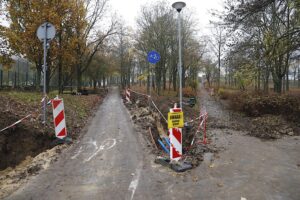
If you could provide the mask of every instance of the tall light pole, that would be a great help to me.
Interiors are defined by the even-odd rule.
[[[176,9],[178,13],[178,34],[179,52],[179,61],[178,65],[179,77],[179,84],[180,102],[180,106],[181,110],[183,108],[182,105],[182,60],[181,43],[181,21],[180,14],[181,10],[187,5],[183,2],[176,2],[172,4],[172,7]]]

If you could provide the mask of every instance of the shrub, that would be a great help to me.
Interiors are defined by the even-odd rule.
[[[300,111],[300,99],[296,97],[285,95],[282,96],[278,95],[259,95],[251,93],[240,92],[233,95],[228,96],[231,101],[231,107],[236,110],[241,111],[250,116],[255,116],[255,117],[264,115],[268,114],[277,115],[283,115],[294,121],[299,121]]]
[[[198,87],[198,81],[196,80],[190,80],[188,84],[194,91],[196,91]]]
[[[220,99],[224,99],[224,100],[228,99],[228,93],[226,92],[225,91],[223,88],[219,88],[218,93],[218,97],[219,95]]]
[[[190,87],[187,87],[182,89],[182,93],[183,97],[187,97],[188,98],[196,96],[196,91],[194,90]]]

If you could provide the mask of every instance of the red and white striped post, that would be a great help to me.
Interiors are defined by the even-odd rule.
[[[67,135],[66,124],[65,119],[64,106],[63,99],[56,98],[52,100],[53,116],[54,120],[55,132],[56,137],[62,139],[66,137]]]
[[[203,135],[203,144],[208,144],[206,132],[206,128],[207,114],[205,116],[204,126]]]
[[[200,111],[200,116],[202,116],[202,120],[199,126],[200,126],[200,129],[202,126],[203,131],[203,138],[202,142],[199,143],[207,144],[209,143],[207,139],[206,130],[206,126],[208,114],[205,108],[201,110]],[[202,125],[202,123],[203,124],[203,128]]]
[[[129,89],[126,89],[125,94],[126,92],[125,96],[126,94],[126,98],[127,102],[130,102],[130,93]]]
[[[171,161],[178,161],[181,159],[182,155],[182,137],[183,117],[182,108],[177,108],[176,104],[175,104],[173,109],[170,109],[170,112],[168,116],[169,137],[170,139],[170,157]],[[177,113],[178,113],[178,115],[174,114]]]

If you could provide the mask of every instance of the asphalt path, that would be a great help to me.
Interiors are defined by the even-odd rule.
[[[89,126],[87,132],[78,143],[73,145],[73,147],[62,155],[58,162],[54,163],[50,168],[31,180],[7,199],[103,199],[133,199],[138,185],[141,174],[143,155],[141,154],[142,148],[135,135],[132,122],[128,112],[122,102],[117,88],[113,88],[96,113]]]
[[[300,147],[300,136],[288,137],[275,141],[262,141],[256,138],[247,136],[245,132],[237,132],[232,130],[216,129],[208,132],[213,138],[213,143],[225,148],[211,160],[206,160],[197,168],[182,174],[178,174],[165,167],[153,163],[154,157],[146,143],[144,137],[134,126],[129,114],[120,97],[119,91],[116,87],[111,89],[104,101],[97,111],[95,116],[86,128],[86,132],[78,142],[61,154],[60,158],[47,169],[31,179],[6,199],[13,200],[63,200],[67,199],[100,200],[165,199],[179,200],[188,199],[238,200],[242,199],[255,200],[270,199],[279,200],[284,199],[299,200],[300,194],[300,161],[299,157]],[[219,109],[215,104],[210,106]]]

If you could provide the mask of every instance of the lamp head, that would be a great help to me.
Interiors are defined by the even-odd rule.
[[[176,2],[172,4],[173,9],[174,7],[179,13],[182,9],[183,8],[186,6],[186,3],[182,2]]]

